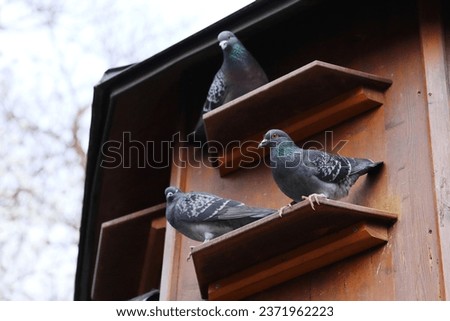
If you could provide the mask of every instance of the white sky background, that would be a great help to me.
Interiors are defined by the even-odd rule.
[[[75,273],[84,178],[83,158],[74,146],[79,143],[85,153],[87,148],[93,87],[106,69],[141,61],[198,31],[251,2],[247,0],[214,1],[210,0],[66,0],[0,0],[0,300],[72,300]]]

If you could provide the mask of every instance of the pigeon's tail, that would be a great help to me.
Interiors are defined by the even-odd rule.
[[[384,164],[383,161],[380,161],[376,162],[371,162],[373,163],[371,167],[370,165],[370,169],[369,171],[371,171],[373,169],[381,167]]]
[[[256,220],[267,216],[272,214],[276,212],[276,210],[268,208],[261,208],[251,207],[243,205],[244,206],[239,206],[231,207],[227,209],[223,216],[216,217],[220,220],[226,219],[227,220],[233,220],[247,218],[251,220]]]
[[[188,143],[192,145],[198,145],[202,146],[206,143],[207,139],[205,130],[203,118],[201,117],[198,122],[193,132],[191,132],[188,136]]]
[[[372,160],[366,159],[353,159],[352,167],[352,171],[348,177],[347,183],[349,183],[348,188],[352,186],[357,180],[359,177],[372,171],[380,167],[383,163],[382,161],[378,162],[373,162]]]
[[[352,173],[350,174],[360,176],[372,171],[378,168],[383,165],[383,161],[375,162],[371,161],[373,160],[367,159],[355,159],[355,164],[353,164]]]
[[[276,212],[275,210],[266,208],[258,208],[257,210],[256,208],[254,215],[251,215],[250,217],[259,219],[267,216],[272,214]]]

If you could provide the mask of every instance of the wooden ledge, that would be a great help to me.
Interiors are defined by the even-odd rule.
[[[387,228],[369,224],[359,223],[338,232],[328,235],[289,252],[285,253],[232,275],[232,276],[221,279],[213,283],[208,286],[208,296],[209,300],[238,300],[311,271],[315,270],[373,247],[387,242],[388,238]]]
[[[295,205],[284,213],[282,217],[275,214],[228,233],[194,249],[192,255],[202,298],[212,300],[238,300],[303,274],[343,259],[384,243],[388,240],[388,229],[397,219],[397,215],[392,213],[346,203],[323,199],[314,212],[307,201]]]
[[[254,160],[263,153],[255,147],[269,128],[276,128],[283,129],[297,141],[324,130],[371,109],[381,106],[384,102],[383,92],[392,84],[391,80],[366,73],[318,61],[314,61],[249,93],[234,100],[204,115],[205,127],[208,139],[217,147],[217,143],[223,149],[219,151],[219,169],[222,176],[246,166],[252,166],[251,158]]]
[[[127,300],[155,288],[159,288],[160,283],[166,224],[164,203],[103,223],[101,229],[91,295],[93,300]]]

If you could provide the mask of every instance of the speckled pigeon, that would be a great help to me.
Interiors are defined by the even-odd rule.
[[[206,242],[216,237],[267,216],[277,211],[273,209],[249,207],[242,203],[234,200],[222,198],[215,195],[203,192],[194,192],[184,193],[176,187],[171,186],[166,188],[165,193],[167,203],[166,206],[166,217],[169,223],[177,230],[186,236],[194,240]]]
[[[219,44],[223,52],[223,62],[220,68],[216,74],[209,89],[206,100],[204,103],[202,113],[194,131],[194,141],[206,142],[206,136],[203,119],[203,114],[212,110],[230,101],[255,89],[267,83],[268,79],[265,73],[259,64],[232,32],[228,31],[223,31],[218,36]]]
[[[272,129],[265,134],[263,140],[260,142],[259,147],[270,146],[270,161],[274,180],[283,193],[297,202],[307,198],[314,210],[313,200],[320,204],[318,197],[324,197],[337,200],[348,195],[350,189],[360,176],[365,174],[384,163],[382,162],[374,162],[368,159],[345,157],[324,152],[319,150],[305,149],[298,147],[286,133],[280,130]]]

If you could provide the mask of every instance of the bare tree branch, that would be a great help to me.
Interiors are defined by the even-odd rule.
[[[79,137],[80,124],[83,116],[86,111],[88,110],[89,106],[85,106],[78,109],[73,121],[72,126],[71,133],[72,131],[72,142],[71,146],[75,151],[78,157],[80,165],[82,168],[86,168],[86,158],[87,160],[86,152],[83,148]]]

